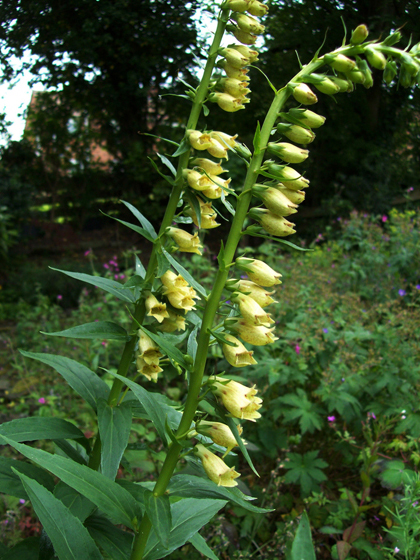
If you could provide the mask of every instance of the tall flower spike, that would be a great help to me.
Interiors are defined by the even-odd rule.
[[[166,308],[166,304],[159,301],[157,299],[153,294],[149,292],[145,300],[145,305],[147,312],[147,316],[154,317],[160,324],[164,319],[169,317],[169,314]]]
[[[244,367],[250,365],[256,364],[257,362],[253,357],[253,352],[247,350],[245,346],[236,338],[229,334],[225,334],[226,340],[235,344],[235,347],[225,343],[221,345],[224,356],[228,363],[234,367]]]
[[[257,392],[254,385],[251,389],[237,382],[220,377],[210,378],[211,385],[210,386],[213,393],[221,399],[223,404],[232,417],[253,421],[261,417],[258,411],[262,405],[262,399],[256,396]]]
[[[245,271],[250,279],[250,280],[263,287],[270,287],[282,283],[279,279],[282,275],[274,270],[262,261],[250,258],[240,257],[236,259],[235,263],[238,268]]]
[[[209,479],[216,483],[218,486],[231,487],[237,486],[235,479],[241,475],[235,471],[233,467],[229,467],[224,463],[225,462],[200,443],[194,447],[194,454],[200,458],[204,469]]]

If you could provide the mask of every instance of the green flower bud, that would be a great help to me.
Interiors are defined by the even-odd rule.
[[[303,145],[311,143],[315,138],[315,133],[308,129],[301,127],[297,125],[285,123],[279,123],[277,126],[277,131],[281,134],[285,136],[289,139],[293,141]]]
[[[294,169],[290,167],[276,164],[269,162],[267,166],[269,173],[273,175],[279,179],[285,187],[294,190],[299,190],[309,187],[309,181],[302,176],[299,172]]]
[[[277,155],[284,161],[291,163],[299,163],[305,160],[309,156],[309,151],[298,147],[286,142],[280,143],[269,143],[267,147],[267,151],[271,154]]]
[[[263,201],[268,210],[280,216],[288,216],[297,212],[297,204],[293,203],[284,193],[274,187],[267,187],[264,185],[257,185],[259,184],[253,186],[253,193]]]
[[[304,83],[301,83],[294,87],[293,92],[293,97],[300,103],[304,105],[311,105],[317,103],[318,99],[311,89]]]
[[[236,68],[242,68],[250,63],[248,57],[243,56],[240,52],[235,49],[231,48],[223,48],[218,51],[220,55],[222,55],[227,60],[228,64]]]
[[[246,159],[250,159],[252,156],[252,154],[248,147],[244,144],[238,143],[236,143],[234,150],[238,155]]]
[[[405,64],[402,64],[400,70],[399,79],[399,83],[402,87],[407,88],[411,87],[415,81],[415,77],[414,80],[413,80],[413,76],[411,74],[408,70]]]
[[[354,83],[359,84],[363,84],[366,78],[364,73],[358,68],[346,74],[347,78],[353,82]]]
[[[384,82],[388,85],[393,81],[396,76],[398,72],[397,68],[397,64],[396,62],[392,60],[388,60],[384,70],[383,77]]]
[[[251,45],[255,44],[257,37],[257,35],[249,33],[246,32],[239,28],[235,26],[232,26],[232,32],[236,39],[241,43],[245,45]]]
[[[239,97],[244,96],[252,90],[246,87],[248,82],[241,82],[240,80],[232,78],[224,78],[218,81],[218,86],[223,88],[224,92],[236,98],[241,98]]]
[[[329,95],[333,95],[339,92],[340,91],[340,87],[333,82],[332,80],[327,77],[325,77],[321,82],[317,83],[314,84],[315,88],[322,93]]]
[[[381,52],[377,50],[372,46],[366,46],[364,52],[369,63],[373,68],[380,70],[384,70],[387,62],[385,55]]]
[[[292,190],[286,187],[281,183],[280,183],[275,186],[275,188],[281,192],[293,203],[297,205],[301,203],[305,200],[305,192],[303,191],[297,190],[299,191]]]
[[[232,48],[236,50],[242,55],[248,59],[250,63],[252,63],[258,60],[258,55],[259,55],[258,51],[252,49],[244,45],[229,45],[229,48]]]
[[[355,61],[342,54],[335,54],[337,55],[331,54],[333,55],[328,55],[324,56],[324,60],[334,69],[339,72],[345,73],[350,71],[354,69],[356,65]]]
[[[246,12],[249,6],[249,0],[228,0],[220,7],[223,9],[229,9],[235,12]]]
[[[368,29],[366,25],[362,24],[357,27],[353,32],[350,41],[351,44],[355,45],[359,44],[363,42],[367,39],[369,33]]]
[[[420,43],[416,43],[418,44],[413,45],[413,47],[411,47],[410,51],[409,51],[411,55],[418,56],[420,53]]]
[[[330,76],[329,79],[339,88],[339,92],[346,92],[353,91],[353,85],[351,81],[350,80],[337,77],[334,76]]]
[[[295,233],[294,224],[290,222],[283,216],[278,215],[268,210],[261,208],[255,208],[250,210],[249,215],[253,219],[258,221],[265,231],[271,235],[281,237],[287,236]]]
[[[405,68],[406,71],[412,76],[416,76],[420,70],[420,64],[414,60],[414,59],[410,54],[406,53],[401,53],[402,64]]]
[[[258,35],[263,34],[265,27],[257,21],[254,17],[250,16],[240,13],[234,13],[231,17],[232,20],[236,22],[240,30],[250,34]]]
[[[326,118],[322,116],[317,114],[314,112],[307,109],[297,108],[291,108],[288,113],[293,119],[298,119],[302,125],[311,128],[318,128],[325,123]]]
[[[254,16],[261,17],[267,14],[268,10],[269,10],[268,6],[257,0],[251,0],[249,6],[247,10],[248,13]]]
[[[402,35],[398,29],[397,31],[392,33],[386,38],[382,41],[382,44],[387,46],[391,46],[395,44],[401,40],[402,36]]]
[[[227,93],[212,92],[209,97],[209,101],[217,103],[219,107],[223,110],[227,112],[235,112],[245,108],[243,104],[243,99],[239,98],[240,97],[235,97]]]
[[[363,85],[366,89],[368,89],[373,86],[373,81],[372,72],[369,67],[369,66],[365,60],[360,60],[359,63],[359,67],[360,71],[364,74],[365,78]]]

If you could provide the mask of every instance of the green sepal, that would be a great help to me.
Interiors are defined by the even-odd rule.
[[[136,299],[132,292],[128,291],[125,286],[116,281],[98,276],[89,275],[84,273],[78,273],[57,269],[52,267],[48,267],[52,270],[60,272],[73,278],[98,287],[99,288],[115,296],[119,299],[131,303],[135,303]]]
[[[260,145],[261,139],[261,130],[260,123],[258,120],[257,124],[256,129],[253,140],[254,154],[254,155],[258,155],[261,151]]]
[[[177,157],[187,152],[191,149],[191,147],[187,139],[185,138],[183,138],[177,149],[172,155],[172,157]]]
[[[206,118],[209,115],[210,111],[208,107],[206,106],[208,105],[203,104],[202,107],[203,113]]]
[[[310,523],[305,511],[302,516],[292,545],[291,554],[291,560],[316,560],[315,551],[311,536]]]
[[[157,236],[157,234],[153,226],[147,218],[137,209],[131,204],[123,200],[121,201],[132,213],[138,220],[142,226],[151,236],[154,240]],[[164,159],[173,167],[166,158]],[[164,157],[163,155],[159,157]]]
[[[107,321],[97,321],[95,322],[87,323],[61,331],[50,333],[39,331],[43,334],[50,336],[61,336],[66,338],[87,339],[98,339],[117,340],[126,342],[131,338],[123,327],[113,322]]]
[[[154,531],[163,547],[167,550],[169,547],[169,539],[172,526],[172,520],[171,509],[168,495],[156,496],[150,490],[146,490],[144,494],[144,503],[146,510],[146,512],[152,524]]]

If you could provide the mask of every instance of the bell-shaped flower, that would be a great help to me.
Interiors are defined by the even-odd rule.
[[[248,83],[247,81],[242,81],[237,79],[231,78],[223,78],[219,80],[218,85],[223,91],[232,96],[239,99],[244,96],[248,94],[251,90],[247,87]]]
[[[231,19],[237,23],[239,29],[247,33],[257,35],[261,35],[264,31],[265,27],[257,20],[253,17],[240,13],[235,13],[231,15]]]
[[[243,56],[247,57],[250,63],[253,63],[258,60],[258,55],[259,55],[258,51],[255,50],[248,47],[244,45],[230,45],[228,46],[240,52]]]
[[[179,274],[177,275],[173,272],[171,270],[167,270],[160,278],[161,282],[165,286],[167,291],[174,291],[179,289],[184,288],[189,286],[188,282]]]
[[[235,38],[241,43],[245,45],[254,45],[257,39],[257,35],[255,34],[249,33],[244,31],[238,27],[234,26],[233,27],[232,32]]]
[[[249,280],[243,279],[239,279],[232,278],[227,281],[226,286],[227,289],[232,290],[239,291],[249,296],[253,299],[263,308],[271,304],[276,302],[271,296],[275,292],[269,292],[262,287],[255,283]]]
[[[221,399],[224,406],[228,411],[232,417],[254,421],[262,416],[257,411],[262,407],[262,399],[256,396],[257,392],[255,385],[251,388],[245,386],[237,382],[220,377],[210,378],[212,392]]]
[[[225,424],[218,422],[214,422],[202,420],[196,424],[196,432],[210,438],[214,443],[223,447],[227,448],[224,456],[228,454],[232,449],[238,445],[238,444],[230,428]],[[243,430],[239,424],[237,427],[239,435],[241,435]]]
[[[257,326],[262,325],[267,327],[274,323],[274,322],[269,313],[266,313],[262,307],[251,297],[240,292],[238,292],[233,294],[231,300],[238,304],[239,310],[243,318],[248,324]]]
[[[157,382],[158,375],[162,370],[159,365],[153,364],[147,364],[145,360],[139,355],[136,360],[136,367],[138,372],[146,377],[150,381]]]
[[[166,233],[174,240],[178,247],[181,252],[195,253],[201,255],[202,246],[198,237],[198,234],[196,233],[192,235],[185,231],[179,228],[167,227]]]
[[[294,203],[283,193],[275,187],[268,187],[264,185],[257,185],[259,184],[253,186],[253,191],[264,203],[268,210],[279,216],[288,216],[297,212],[298,205]],[[258,214],[255,219],[260,220]]]
[[[230,65],[236,68],[242,68],[249,64],[249,59],[238,51],[236,49],[225,47],[218,51],[221,56],[223,56]]]
[[[217,66],[223,69],[228,77],[231,78],[238,79],[242,81],[251,81],[248,75],[248,70],[246,67],[240,68],[235,67],[229,64],[226,59],[222,59],[217,62]]]
[[[183,169],[183,176],[187,181],[189,186],[195,190],[199,191],[203,191],[211,185],[211,180],[204,174],[200,174],[198,171],[190,169]]]
[[[230,317],[224,321],[226,328],[235,332],[243,341],[256,346],[263,346],[275,342],[278,338],[271,334],[273,330],[261,325],[259,326],[248,323],[245,319],[238,317]]]
[[[221,109],[227,112],[235,112],[245,108],[243,104],[243,99],[239,97],[234,97],[228,93],[214,92],[209,95],[209,101],[217,103]]]
[[[210,155],[211,155],[217,158],[223,158],[228,159],[228,154],[229,148],[224,145],[224,144],[212,137],[211,140],[211,144],[207,149]]]
[[[228,9],[235,12],[246,12],[249,6],[250,0],[228,0],[223,4],[222,8],[224,9]]]
[[[231,487],[237,486],[235,479],[241,475],[235,471],[233,467],[228,467],[223,460],[213,453],[207,448],[201,444],[197,444],[194,448],[194,454],[200,458],[204,469],[209,479],[216,483],[218,486]]]
[[[269,10],[268,6],[257,0],[250,0],[250,3],[248,8],[246,11],[250,14],[254,16],[261,17],[267,14],[268,10]]]
[[[158,327],[160,331],[170,333],[174,332],[178,330],[185,330],[186,327],[185,322],[185,318],[181,315],[175,313],[169,309],[168,312],[170,317],[165,318],[162,323]]]
[[[191,146],[195,149],[201,151],[208,149],[212,144],[209,134],[201,132],[197,130],[187,130],[187,134],[188,140]]]
[[[181,309],[185,311],[189,311],[195,308],[195,302],[192,293],[188,293],[181,289],[177,291],[172,291],[166,294],[166,296],[173,307],[177,309]],[[195,295],[195,291],[191,288],[190,288],[194,293]]]
[[[157,299],[153,294],[149,292],[145,300],[145,305],[147,312],[147,316],[153,316],[160,324],[166,318],[170,316],[166,308],[166,304],[159,301]]]
[[[279,279],[282,275],[274,270],[272,268],[262,261],[250,258],[242,257],[236,258],[235,264],[240,270],[244,270],[247,274],[250,280],[263,287],[271,287],[277,284],[282,284]]]
[[[196,158],[190,162],[192,165],[202,169],[208,174],[219,175],[226,172],[222,167],[221,163],[218,163],[206,158]]]
[[[234,346],[224,343],[222,345],[222,349],[224,356],[228,363],[234,367],[243,367],[257,363],[253,356],[253,352],[247,350],[245,346],[236,338],[229,334],[225,334],[226,340],[230,342],[235,344]]]
[[[293,108],[288,111],[286,118],[289,114],[292,119],[298,119],[302,125],[311,128],[318,128],[325,123],[326,118],[308,109],[298,108]]]
[[[277,143],[268,143],[267,150],[270,154],[276,155],[286,162],[291,163],[299,163],[304,161],[309,156],[309,151],[286,142],[281,142]]]
[[[268,169],[270,173],[278,177],[284,186],[290,189],[295,190],[299,190],[309,187],[309,181],[305,178],[297,171],[291,167],[287,166],[283,166],[269,162],[266,163]]]
[[[214,210],[211,202],[205,202],[198,198],[197,199],[200,205],[201,224],[199,223],[197,215],[195,211],[192,207],[188,207],[184,212],[193,219],[194,224],[202,229],[212,229],[217,227],[221,225],[216,221],[217,214]]]
[[[140,356],[146,364],[151,365],[159,365],[159,359],[163,356],[159,348],[153,340],[141,330],[139,330],[139,350]]]
[[[249,211],[249,216],[259,222],[265,231],[271,235],[281,237],[291,235],[295,233],[294,224],[288,221],[284,216],[278,215],[266,209],[260,208],[255,208]]]
[[[304,191],[299,191],[301,190],[296,191],[288,188],[283,185],[282,183],[278,183],[275,187],[276,189],[282,193],[293,203],[297,205],[298,205],[304,201],[306,196]]]
[[[294,87],[293,92],[293,97],[300,103],[304,105],[311,105],[317,103],[318,99],[314,92],[304,83],[301,83]]]
[[[320,81],[314,84],[315,88],[322,93],[329,95],[334,95],[340,91],[340,86],[333,81],[327,77],[323,77]]]
[[[203,191],[202,192],[207,198],[212,199],[218,199],[222,196],[222,192],[223,192],[222,188],[213,183],[212,185]]]
[[[218,141],[219,142],[225,146],[233,149],[236,148],[237,144],[236,137],[237,139],[238,135],[234,135],[234,136],[228,134],[220,131],[212,131],[210,134],[211,138]]]

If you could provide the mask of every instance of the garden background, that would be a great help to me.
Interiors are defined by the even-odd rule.
[[[346,529],[353,528],[351,557],[381,559],[401,555],[404,522],[413,530],[411,558],[420,557],[420,524],[401,500],[414,504],[420,491],[416,476],[420,457],[419,363],[420,245],[418,202],[420,198],[420,92],[382,84],[380,72],[374,70],[374,86],[333,98],[321,96],[317,109],[328,121],[317,133],[305,174],[312,182],[296,221],[298,233],[292,241],[312,252],[290,252],[250,241],[249,253],[268,262],[284,275],[276,296],[277,344],[254,352],[259,365],[249,368],[249,378],[259,384],[266,406],[263,418],[248,435],[250,451],[262,477],[257,479],[241,464],[243,492],[249,485],[263,506],[276,509],[264,518],[231,506],[208,529],[207,537],[219,558],[271,558],[285,550],[302,511],[308,511],[318,558],[330,558]],[[35,79],[46,91],[33,97],[22,141],[5,143],[0,155],[0,388],[2,421],[29,415],[69,417],[89,435],[91,416],[47,367],[24,360],[17,349],[71,355],[95,370],[117,366],[120,351],[117,343],[72,341],[43,337],[38,331],[60,331],[76,323],[113,318],[123,325],[127,320],[110,294],[103,295],[47,268],[100,273],[123,283],[137,253],[147,263],[147,246],[103,213],[126,220],[124,199],[139,207],[152,223],[161,215],[168,196],[168,186],[147,162],[161,146],[155,135],[182,139],[189,103],[170,94],[184,92],[182,81],[195,82],[207,40],[205,27],[214,5],[201,2],[116,0],[97,3],[81,0],[60,4],[35,1],[20,4],[4,0],[0,7],[3,81],[12,81],[18,71],[16,59],[29,49],[34,56],[29,64]],[[419,7],[415,1],[315,2],[272,1],[259,66],[279,88],[299,68],[296,53],[305,64],[325,39],[325,51],[342,43],[343,20],[349,30],[364,22],[375,38],[402,27],[406,44],[420,41]],[[234,134],[251,146],[256,121],[263,118],[272,94],[265,81],[252,68],[252,95],[246,111],[231,115],[212,107],[213,127]],[[28,503],[1,496],[1,539],[8,545],[40,532]],[[156,473],[160,459],[158,448],[150,452],[155,436],[148,425],[136,423],[126,455],[134,476]],[[224,226],[205,239],[207,256],[183,263],[204,286],[214,263]],[[175,374],[158,384],[175,401],[183,400],[183,389]],[[227,164],[233,185],[241,181],[241,171],[232,157]],[[226,369],[221,354],[213,356]]]

